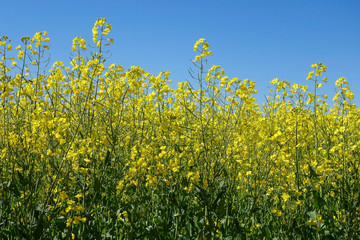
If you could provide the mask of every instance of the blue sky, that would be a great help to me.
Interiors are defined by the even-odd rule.
[[[133,65],[140,66],[151,73],[157,74],[163,70],[170,71],[174,86],[178,82],[191,79],[187,70],[192,65],[190,61],[194,56],[193,45],[198,38],[206,38],[214,55],[210,57],[209,64],[221,65],[229,77],[254,80],[259,91],[257,98],[261,104],[268,91],[269,81],[276,77],[293,83],[306,84],[306,75],[311,69],[310,65],[317,62],[323,62],[328,68],[326,75],[329,79],[322,91],[334,96],[334,82],[340,77],[346,77],[355,95],[355,102],[360,106],[360,1],[342,0],[296,1],[271,1],[265,0],[241,1],[183,0],[179,1],[149,0],[124,1],[120,0],[106,1],[79,0],[47,1],[12,1],[2,1],[0,12],[0,35],[8,35],[14,44],[19,43],[21,37],[26,35],[33,36],[34,32],[47,30],[50,40],[51,63],[60,59],[68,66],[72,40],[75,36],[80,36],[90,42],[92,38],[91,31],[96,18],[106,18],[113,28],[110,36],[116,40],[111,48],[112,56],[110,61],[122,65],[126,69]]]

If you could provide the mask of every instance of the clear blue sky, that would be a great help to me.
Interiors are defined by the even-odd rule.
[[[360,104],[360,1],[355,0],[283,1],[256,0],[250,1],[172,0],[128,0],[96,1],[88,0],[36,1],[24,1],[12,0],[2,2],[0,6],[0,35],[7,35],[15,44],[20,42],[21,36],[33,36],[34,32],[46,30],[49,34],[50,40],[51,63],[59,59],[69,65],[69,55],[73,37],[80,36],[90,42],[92,38],[91,31],[96,18],[106,18],[113,27],[110,37],[115,38],[115,43],[111,46],[112,56],[111,61],[128,68],[133,65],[137,65],[152,73],[157,74],[163,70],[170,71],[174,83],[191,79],[188,74],[188,68],[192,65],[189,59],[194,58],[193,45],[198,38],[207,38],[214,55],[211,58],[210,64],[221,65],[229,77],[247,78],[255,81],[259,92],[257,99],[262,103],[271,79],[278,78],[294,83],[305,84],[306,75],[311,70],[310,65],[317,62],[322,62],[329,67],[326,75],[329,79],[324,91],[333,97],[334,83],[339,77],[345,76],[355,94],[355,103]]]

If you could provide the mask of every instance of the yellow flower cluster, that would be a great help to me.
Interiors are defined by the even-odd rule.
[[[360,132],[360,110],[352,102],[354,95],[344,77],[334,82],[337,90],[333,99],[334,105],[330,107],[325,96],[316,95],[322,85],[317,79],[327,71],[323,63],[314,64],[307,78],[314,82],[314,91],[309,92],[307,86],[274,79],[266,104],[258,105],[255,97],[257,92],[255,82],[247,79],[229,78],[220,65],[205,67],[206,56],[212,55],[207,39],[199,39],[193,48],[198,54],[194,60],[198,73],[199,88],[193,88],[191,82],[178,82],[176,90],[171,87],[170,72],[164,72],[154,75],[135,65],[127,70],[116,64],[105,65],[107,43],[103,45],[103,37],[109,34],[112,26],[103,19],[97,19],[93,29],[93,39],[98,51],[87,56],[87,42],[79,36],[74,39],[72,48],[74,55],[68,68],[60,61],[54,62],[47,76],[40,73],[43,53],[49,48],[41,43],[49,41],[46,32],[36,33],[33,38],[25,37],[15,54],[7,37],[0,39],[0,126],[0,197],[2,206],[0,220],[9,224],[0,226],[0,232],[17,234],[22,225],[23,235],[30,239],[40,236],[47,238],[75,238],[74,232],[88,239],[105,238],[105,233],[130,238],[158,235],[165,239],[171,239],[181,235],[184,239],[201,238],[275,238],[285,233],[312,238],[324,238],[328,235],[356,237],[360,222],[359,182]],[[15,62],[14,54],[20,62],[9,67],[7,61]]]
[[[199,53],[200,54],[194,57],[196,58],[192,61],[195,62],[199,61],[209,55],[212,55],[212,51],[209,50],[209,44],[208,44],[206,39],[202,38],[201,38],[195,43],[194,47],[194,51]]]
[[[111,24],[107,23],[105,18],[101,18],[96,21],[92,30],[93,38],[93,42],[98,45],[95,46],[99,47],[102,45],[103,37],[104,36],[108,35],[112,28]],[[101,32],[100,39],[98,35],[99,28],[100,27]],[[113,42],[113,39],[110,38],[106,40],[111,43]]]

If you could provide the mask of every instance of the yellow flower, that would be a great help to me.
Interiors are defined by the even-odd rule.
[[[283,192],[282,197],[285,203],[286,202],[287,202],[290,197],[291,196],[286,193],[284,193]]]
[[[103,26],[105,24],[106,20],[106,18],[98,18],[94,25],[95,26],[96,25]]]
[[[308,75],[307,76],[307,80],[308,80],[312,79],[314,71],[310,71]]]
[[[68,218],[66,222],[66,226],[69,227],[70,226],[72,222],[72,218]]]
[[[316,225],[316,220],[308,220],[307,223],[307,225],[312,226]]]
[[[60,196],[59,197],[63,200],[67,199],[68,197],[67,193],[65,191],[61,191],[60,194]]]
[[[74,225],[75,224],[79,224],[81,220],[81,222],[86,222],[86,217],[81,218],[80,216],[75,216],[73,220]]]
[[[278,80],[280,79],[276,78],[271,81],[269,82],[274,85],[278,83],[280,81]]]

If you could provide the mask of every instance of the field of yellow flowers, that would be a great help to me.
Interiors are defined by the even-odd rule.
[[[176,90],[170,87],[169,71],[156,75],[149,73],[137,66],[125,71],[121,65],[104,63],[109,58],[108,47],[114,40],[106,37],[112,28],[104,19],[98,19],[94,26],[92,44],[78,37],[73,40],[71,66],[67,67],[60,61],[55,62],[46,75],[44,69],[48,62],[47,55],[49,39],[46,32],[38,32],[32,38],[23,37],[18,47],[13,46],[5,35],[0,41],[0,239],[358,239],[360,235],[360,110],[352,103],[353,95],[345,78],[336,80],[336,93],[332,100],[332,106],[328,105],[327,95],[318,95],[317,90],[328,80],[323,76],[327,67],[321,63],[314,64],[307,77],[309,85],[305,86],[275,79],[271,81],[272,87],[265,103],[259,106],[255,98],[257,91],[253,81],[227,77],[220,66],[206,66],[207,59],[212,53],[206,40],[200,38],[194,46],[195,56],[191,73],[194,81],[178,83]]]

